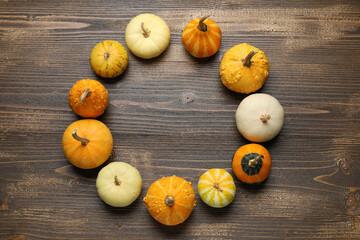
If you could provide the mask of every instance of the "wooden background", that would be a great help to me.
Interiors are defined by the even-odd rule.
[[[90,0],[52,1],[0,0],[0,119],[0,239],[119,239],[123,238],[204,239],[292,239],[297,238],[360,239],[360,12],[359,0],[245,1],[241,0],[225,1],[146,1]],[[148,213],[142,200],[150,184],[159,178],[175,174],[193,182],[194,188],[201,174],[211,168],[224,168],[233,174],[231,168],[232,156],[237,149],[248,142],[237,132],[234,115],[238,105],[245,96],[231,92],[222,85],[218,71],[222,57],[229,48],[243,42],[256,46],[266,53],[270,62],[270,72],[268,80],[260,91],[275,96],[284,106],[286,116],[283,130],[277,138],[265,144],[273,159],[273,167],[269,179],[259,186],[247,186],[236,181],[237,193],[233,203],[224,209],[213,209],[203,203],[196,192],[197,205],[189,219],[178,227],[166,227],[156,222]],[[114,149],[109,161],[124,161],[138,168],[143,178],[143,188],[140,197],[128,208],[115,208],[105,205],[97,195],[95,180],[99,170],[80,170],[69,164],[63,154],[60,140],[67,125],[79,119],[68,107],[68,92],[75,82],[84,78],[98,79],[108,89],[110,102],[105,114],[99,118],[110,128],[114,138]],[[91,48],[100,41],[108,39],[117,40],[126,47],[124,35],[126,24],[139,13],[153,13],[163,18],[169,25],[172,39],[168,48],[160,57],[152,60],[142,60],[129,53],[129,66],[124,74],[113,80],[100,79],[92,71],[88,61]],[[181,31],[192,18],[201,17],[207,13],[222,28],[222,40],[219,52],[209,59],[199,60],[190,56],[181,44]]]

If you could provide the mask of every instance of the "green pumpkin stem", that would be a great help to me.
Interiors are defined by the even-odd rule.
[[[175,201],[174,197],[172,196],[167,196],[165,199],[165,204],[170,207],[173,205],[174,205]]]
[[[249,68],[251,64],[251,60],[253,56],[257,53],[259,52],[257,51],[253,50],[245,57],[247,58],[243,59],[242,60],[244,66]]]
[[[141,22],[141,27],[143,31],[143,35],[146,39],[147,38],[150,36],[151,31],[149,31],[146,27],[145,29],[144,22]]]
[[[77,135],[77,129],[74,129],[73,133],[72,131],[72,135],[74,138],[75,139],[79,141],[80,141],[83,146],[85,146],[91,141],[86,137],[81,137]]]
[[[208,15],[206,15],[202,18],[200,19],[199,24],[197,28],[201,31],[206,32],[207,30],[207,26],[208,25],[204,24],[204,21],[209,17],[210,17],[209,13]]]
[[[79,99],[80,103],[84,103],[83,102],[87,96],[88,98],[92,93],[91,89],[89,88],[85,88],[87,89],[84,89]]]
[[[256,167],[257,163],[258,165],[258,160],[262,158],[263,156],[264,155],[260,155],[256,157],[256,158],[249,160],[248,166],[250,167],[254,167],[252,168]]]

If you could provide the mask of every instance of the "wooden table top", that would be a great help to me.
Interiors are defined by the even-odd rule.
[[[51,1],[1,0],[0,5],[0,42],[1,46],[0,73],[0,239],[160,239],[292,239],[297,238],[360,239],[360,12],[359,0],[309,1],[267,1],[263,0],[245,1],[120,1],[110,0],[104,1],[86,0]],[[241,146],[248,143],[235,128],[235,112],[240,102],[246,95],[227,90],[220,81],[219,66],[224,53],[233,46],[244,42],[256,46],[265,52],[270,62],[269,77],[260,92],[269,94],[277,98],[285,108],[285,123],[279,136],[263,144],[272,155],[272,170],[267,181],[257,186],[244,185],[236,179],[236,197],[232,204],[222,209],[211,208],[202,202],[196,190],[197,181],[202,173],[211,168],[224,168],[234,176],[231,166],[233,154]],[[71,165],[64,156],[61,143],[62,135],[68,125],[79,119],[68,106],[68,93],[75,82],[86,77],[100,81],[109,90],[109,104],[104,115],[98,118],[108,126],[114,137],[114,147],[111,157],[103,166],[114,161],[122,161],[137,167],[143,179],[142,191],[138,199],[126,208],[115,208],[107,205],[98,197],[95,181],[101,167],[91,170],[81,170]],[[105,39],[117,40],[125,46],[125,27],[131,19],[140,13],[153,13],[164,19],[171,29],[171,41],[167,50],[160,56],[151,60],[139,59],[129,52],[129,67],[120,77],[108,80],[96,76],[89,64],[89,54],[94,45]],[[193,183],[197,204],[191,216],[183,224],[173,227],[162,226],[150,216],[142,200],[152,182],[162,177],[176,175]],[[191,57],[181,43],[181,32],[189,21],[206,14],[218,23],[222,31],[222,40],[219,52],[209,59],[201,60]]]

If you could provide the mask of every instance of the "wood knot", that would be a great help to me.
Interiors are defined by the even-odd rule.
[[[188,104],[194,101],[194,100],[196,96],[196,95],[190,92],[186,92],[181,95],[181,100],[183,104]]]
[[[348,214],[352,215],[356,215],[360,214],[360,190],[355,190],[357,191],[350,191],[345,197],[345,203],[346,209]]]
[[[351,174],[350,164],[349,161],[348,161],[344,158],[339,158],[337,161],[337,166],[344,174],[349,175]]]

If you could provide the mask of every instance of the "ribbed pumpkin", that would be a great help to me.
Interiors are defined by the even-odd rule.
[[[229,89],[236,92],[248,94],[256,91],[262,87],[268,77],[269,71],[269,62],[264,52],[257,48],[248,44],[244,43],[235,46],[228,50],[224,55],[221,62],[219,71],[221,76],[221,80],[224,85]]]
[[[91,52],[90,57],[90,64],[94,72],[98,75],[105,78],[111,78],[116,77],[122,74],[126,69],[128,65],[128,54],[125,48],[122,44],[117,41],[113,40],[105,40],[95,45]]]
[[[202,174],[199,180],[197,188],[198,188],[198,192],[202,200],[208,205],[212,207],[219,208],[225,207],[232,202],[235,197],[236,189],[233,178],[226,170],[222,169],[211,169]]]
[[[217,23],[210,19],[208,19],[209,15],[207,15],[202,18],[197,18],[190,21],[184,29],[182,35],[182,40],[183,44],[189,53],[193,56],[197,58],[203,58],[211,56],[215,54],[219,49],[221,41],[221,32],[220,28]]]
[[[271,158],[269,153],[266,148],[258,144],[251,143],[243,146],[238,149],[235,153],[233,158],[232,167],[234,173],[239,180],[245,183],[259,183],[265,180],[268,176],[270,172],[271,168]]]
[[[159,222],[166,225],[172,226],[177,225],[185,221],[189,217],[195,206],[195,196],[193,188],[191,183],[182,178],[178,177],[174,175],[170,177],[164,177],[158,180],[151,184],[144,199],[143,199],[149,212],[151,216]]]
[[[69,93],[68,99],[70,108],[78,115],[85,118],[95,118],[103,114],[108,104],[108,92],[104,86],[99,82],[95,80],[89,79],[85,79],[78,81],[74,84]]]
[[[93,119],[83,119],[72,123],[67,128],[64,132],[62,139],[62,145],[64,153],[69,162],[78,167],[84,169],[90,169],[95,168],[99,166],[105,162],[109,157],[112,151],[113,145],[113,140],[111,132],[105,124],[97,120]]]

